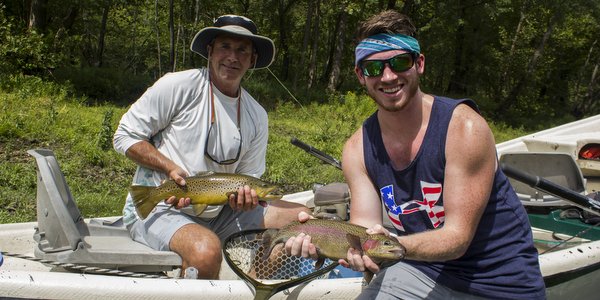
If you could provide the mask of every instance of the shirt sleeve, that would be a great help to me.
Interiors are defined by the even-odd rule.
[[[122,117],[114,135],[113,142],[114,149],[119,153],[124,154],[134,144],[140,141],[150,141],[152,137],[167,126],[178,109],[175,101],[180,98],[176,97],[177,91],[177,85],[174,76],[167,74],[160,79],[141,96],[129,109]]]

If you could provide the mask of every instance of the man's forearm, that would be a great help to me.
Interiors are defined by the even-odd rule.
[[[163,173],[168,174],[172,170],[178,167],[176,164],[157,150],[153,145],[146,141],[141,141],[128,148],[126,152],[126,156],[138,164],[144,167],[163,172]]]

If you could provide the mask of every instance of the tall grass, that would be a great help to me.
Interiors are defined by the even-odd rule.
[[[71,87],[43,81],[35,77],[13,76],[0,79],[0,141],[0,208],[0,223],[35,221],[35,210],[36,176],[34,159],[25,153],[30,148],[47,148],[54,151],[76,202],[84,217],[110,216],[119,215],[135,168],[134,163],[113,151],[111,143],[112,135],[126,107],[105,104],[91,106],[87,104],[96,102],[75,95]],[[259,83],[255,81],[248,90],[252,93],[252,88],[259,89],[262,100],[270,94],[279,96],[269,99],[268,107],[270,131],[267,155],[267,169],[264,179],[280,184],[289,192],[310,189],[314,183],[327,183],[343,181],[342,172],[290,144],[290,138],[295,137],[339,159],[345,141],[376,108],[368,96],[353,94],[324,96],[322,100],[303,105],[287,100],[279,88],[275,88],[268,82]],[[497,136],[497,142],[524,134],[521,130],[516,130],[502,124],[493,124],[492,128]]]

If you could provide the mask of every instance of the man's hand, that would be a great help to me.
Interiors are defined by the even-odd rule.
[[[293,256],[300,256],[306,258],[311,258],[316,260],[318,258],[318,254],[315,245],[311,243],[311,237],[301,232],[298,236],[289,238],[285,244],[285,250],[286,254]],[[301,222],[305,222],[312,218],[308,213],[304,212],[300,212],[298,215],[298,220]]]
[[[343,266],[351,269],[355,271],[365,272],[367,270],[373,272],[371,273],[376,273],[380,271],[379,265],[369,257],[363,254],[359,251],[353,248],[349,248],[347,254],[347,260],[340,259],[338,262]],[[367,234],[383,234],[390,237],[390,232],[381,225],[378,224],[366,230]]]
[[[244,186],[239,188],[237,192],[229,195],[229,204],[231,208],[235,211],[248,211],[254,209],[259,203],[257,194],[255,190],[250,188],[247,184]]]
[[[173,180],[177,184],[182,187],[186,186],[185,176],[186,177],[189,175],[183,169],[177,166],[177,167],[170,171],[168,173],[169,178]],[[191,198],[182,198],[178,199],[174,196],[170,196],[165,202],[166,203],[174,206],[175,208],[180,209],[184,207],[189,206],[191,202]]]

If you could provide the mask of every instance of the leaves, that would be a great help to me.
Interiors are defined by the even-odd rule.
[[[205,65],[205,60],[189,50],[189,44],[198,30],[211,25],[214,18],[223,14],[243,14],[254,20],[261,34],[272,38],[278,48],[276,60],[271,70],[298,94],[320,91],[323,95],[330,77],[332,93],[361,92],[353,73],[354,32],[359,23],[390,5],[408,13],[419,30],[418,37],[426,57],[426,71],[421,81],[424,91],[434,94],[473,98],[485,109],[488,116],[532,128],[549,126],[552,120],[544,116],[552,115],[571,119],[600,113],[600,107],[594,104],[600,85],[594,73],[600,60],[600,46],[594,47],[600,33],[600,2],[588,0],[562,2],[537,0],[401,1],[356,0],[330,1],[315,0],[223,1],[173,0],[174,50],[170,45],[168,1],[137,0],[133,1],[115,0],[48,1],[46,24],[41,32],[30,30],[27,23],[29,13],[20,1],[10,1],[0,6],[0,74],[30,74],[56,80],[72,82],[77,92],[97,102],[131,103],[137,94],[172,67],[169,59],[172,52],[176,71]],[[102,13],[109,4],[106,34],[102,35]],[[347,28],[338,35],[341,8]],[[261,97],[279,98],[278,91],[268,90],[259,92],[275,94]],[[127,78],[138,78],[128,86]],[[95,66],[101,61],[105,69]],[[254,76],[267,73],[259,70]],[[105,50],[99,54],[101,44]]]

